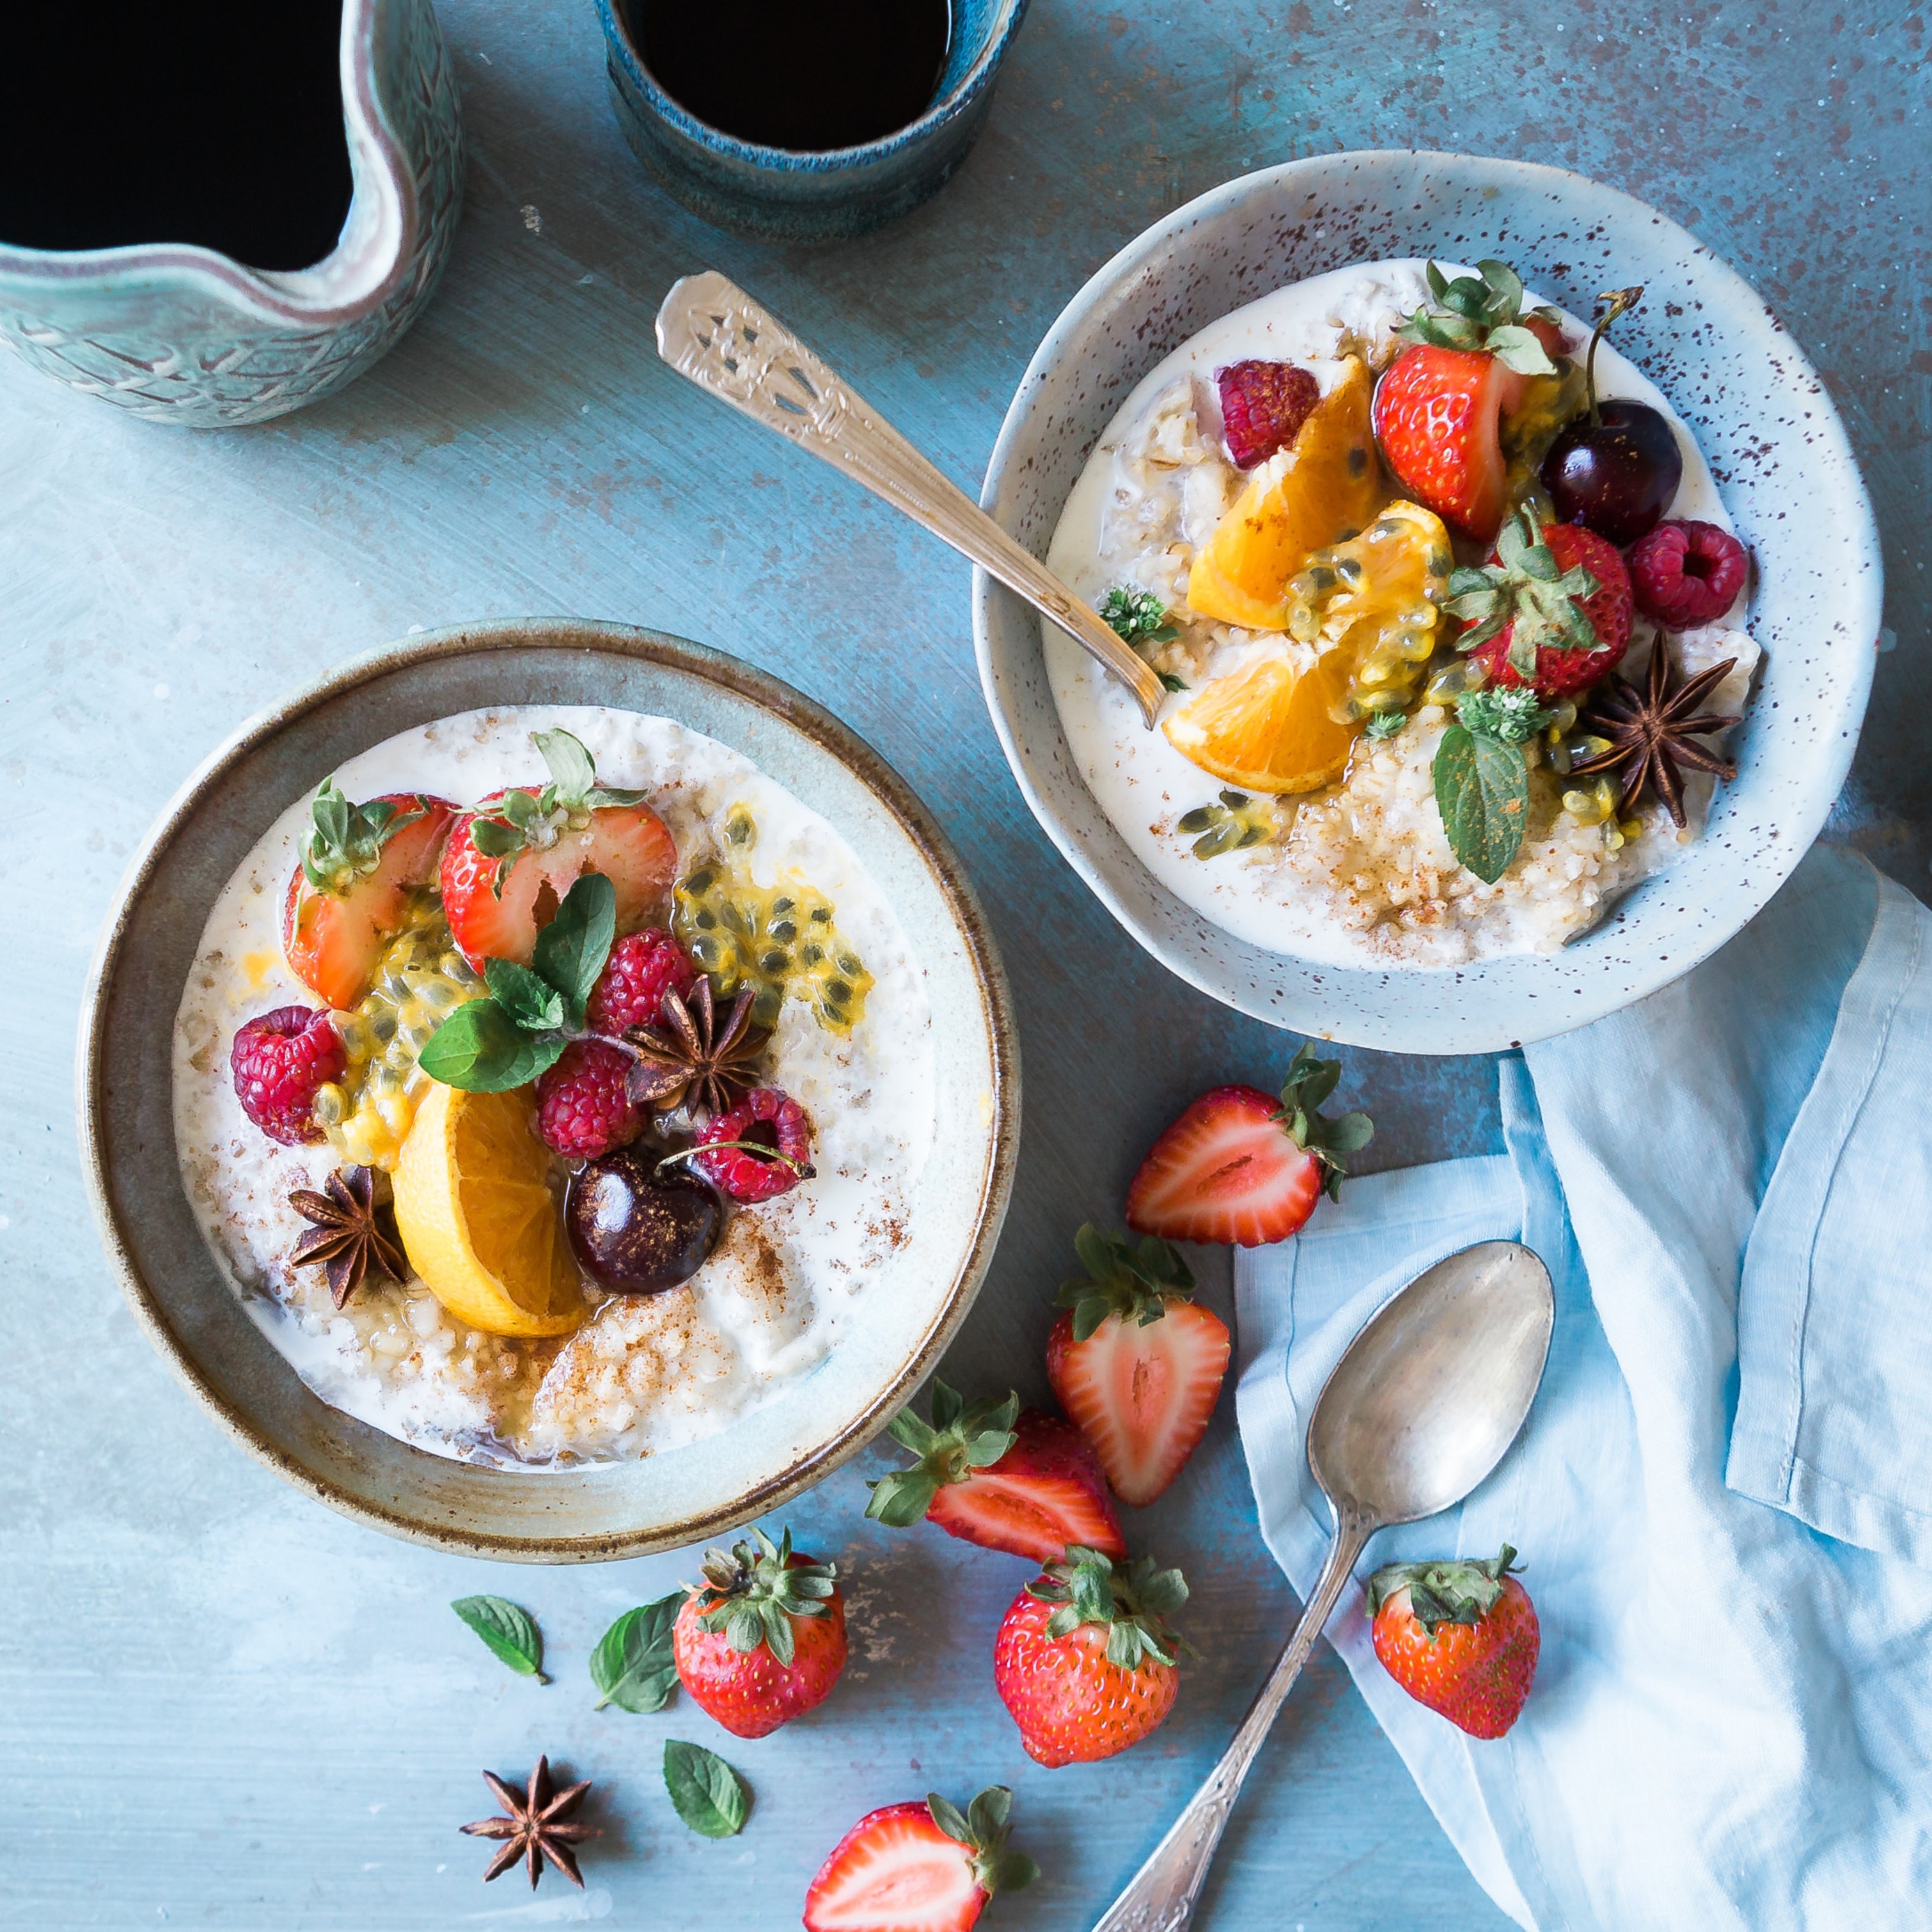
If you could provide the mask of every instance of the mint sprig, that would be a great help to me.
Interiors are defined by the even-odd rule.
[[[668,1739],[664,1749],[663,1769],[667,1791],[680,1817],[689,1828],[706,1837],[722,1838],[735,1835],[742,1828],[749,1811],[749,1794],[742,1778],[726,1761],[704,1747],[680,1740]]]
[[[1457,860],[1486,884],[1498,880],[1520,850],[1526,823],[1529,796],[1527,760],[1522,747],[1554,716],[1539,704],[1533,690],[1518,687],[1468,692],[1458,700],[1458,722],[1445,729],[1437,748],[1432,772],[1436,798],[1448,842]]]
[[[540,1683],[549,1683],[542,1669],[543,1645],[540,1631],[530,1614],[513,1602],[494,1595],[475,1595],[454,1600],[450,1607],[500,1660],[518,1674],[535,1678]]]
[[[632,1713],[647,1714],[663,1708],[679,1682],[673,1648],[673,1627],[686,1597],[681,1591],[626,1612],[606,1630],[590,1656],[590,1674],[599,1695],[593,1710],[613,1705]]]
[[[502,1092],[526,1084],[549,1069],[584,1026],[586,1004],[615,940],[616,897],[614,885],[604,874],[591,872],[576,880],[536,943],[532,970],[502,959],[484,962],[488,995],[459,1006],[425,1043],[418,1061],[424,1072],[445,1084],[470,1092]]]
[[[1097,608],[1099,616],[1130,646],[1172,640],[1179,633],[1167,608],[1155,594],[1130,584],[1110,589]]]

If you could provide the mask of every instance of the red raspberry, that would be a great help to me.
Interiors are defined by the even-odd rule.
[[[274,1140],[289,1145],[314,1143],[324,1138],[313,1121],[313,1103],[316,1090],[324,1084],[340,1079],[346,1070],[346,1054],[328,1010],[290,1006],[256,1017],[237,1030],[231,1052],[231,1066],[236,1094],[250,1120]]]
[[[603,973],[588,1002],[587,1022],[591,1031],[616,1036],[631,1026],[652,1024],[658,1022],[665,991],[674,991],[687,1000],[695,986],[696,970],[680,945],[668,932],[651,928],[620,939],[614,947]]]
[[[811,1137],[809,1119],[801,1106],[778,1089],[758,1088],[748,1092],[736,1108],[710,1120],[696,1144],[709,1150],[696,1155],[691,1163],[719,1190],[740,1202],[759,1202],[782,1193],[814,1172],[809,1163]],[[774,1159],[766,1150],[772,1150],[784,1159]]]
[[[1215,380],[1221,406],[1224,439],[1235,465],[1244,470],[1251,469],[1292,442],[1319,399],[1319,387],[1310,371],[1287,363],[1249,359],[1216,370]]]
[[[1728,611],[1746,585],[1748,556],[1738,539],[1718,526],[1694,520],[1664,521],[1632,546],[1625,556],[1636,602],[1646,614],[1673,630],[1714,622]]]
[[[572,1042],[536,1084],[538,1131],[547,1145],[567,1160],[594,1160],[636,1138],[644,1125],[644,1110],[628,1094],[627,1081],[634,1060],[623,1049],[602,1040],[583,1040]]]

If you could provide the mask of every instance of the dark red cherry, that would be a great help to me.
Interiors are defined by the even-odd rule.
[[[662,1152],[634,1144],[589,1162],[572,1178],[566,1198],[566,1222],[572,1247],[584,1269],[603,1286],[621,1292],[649,1294],[673,1288],[694,1275],[714,1246],[724,1216],[722,1204],[712,1189],[676,1167],[657,1172]]]
[[[1682,478],[1682,455],[1670,424],[1660,412],[1644,404],[1627,399],[1610,399],[1600,404],[1596,422],[1585,414],[1558,434],[1544,460],[1540,476],[1561,522],[1582,525],[1622,549],[1649,533],[1667,512]]]

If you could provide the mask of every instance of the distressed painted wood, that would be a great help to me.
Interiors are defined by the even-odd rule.
[[[644,183],[609,116],[592,10],[536,0],[447,0],[472,151],[467,213],[442,292],[403,348],[335,402],[259,430],[192,436],[123,419],[9,364],[0,373],[0,645],[6,663],[0,921],[9,963],[0,1077],[0,1432],[10,1473],[0,1522],[0,1918],[24,1925],[358,1928],[734,1916],[758,1927],[792,1924],[806,1877],[844,1826],[874,1803],[1006,1779],[1046,1882],[1000,1910],[1012,1932],[1087,1927],[1215,1756],[1292,1617],[1290,1593],[1260,1553],[1231,1415],[1136,1536],[1191,1574],[1202,1663],[1160,1736],[1116,1766],[1045,1774],[1025,1760],[990,1688],[989,1634],[1024,1567],[923,1533],[890,1538],[860,1518],[868,1458],[791,1512],[803,1542],[851,1565],[855,1648],[848,1683],[821,1714],[730,1755],[757,1792],[744,1837],[712,1844],[676,1822],[656,1769],[664,1736],[728,1742],[687,1706],[652,1719],[591,1712],[584,1659],[608,1620],[694,1570],[693,1555],[577,1571],[496,1570],[400,1546],[302,1502],[212,1431],[135,1333],[95,1250],[75,1172],[70,1041],[85,962],[124,859],[180,778],[244,715],[321,668],[419,625],[548,610],[660,624],[769,665],[842,712],[914,780],[957,838],[990,905],[1022,1001],[1028,1096],[1022,1178],[994,1277],[950,1365],[957,1382],[1044,1394],[1038,1350],[1076,1224],[1110,1213],[1147,1139],[1202,1084],[1276,1074],[1288,1046],[1168,980],[1120,935],[1036,832],[1002,766],[972,675],[962,565],[862,494],[734,418],[656,364],[650,318],[675,275],[713,265],[759,294],[969,487],[1031,346],[1079,281],[1155,214],[1244,168],[1325,148],[1415,142],[1571,164],[1656,201],[1765,289],[1834,389],[1868,470],[1886,537],[1895,643],[1835,829],[1918,890],[1932,848],[1924,584],[1932,339],[1924,15],[1897,4],[1840,16],[1803,3],[1448,6],[1424,0],[1182,0],[1155,14],[1036,0],[984,140],[935,203],[884,234],[818,254],[740,243],[705,230]],[[1464,1873],[1331,1658],[1296,1692],[1223,1850],[1203,1922],[1329,1931],[1432,1916],[1476,1928],[1502,1923]],[[586,1895],[477,1884],[485,1852],[454,1828],[490,1809],[478,1767],[521,1774],[538,1749],[598,1784]],[[1392,1165],[1494,1144],[1487,1066],[1351,1054],[1348,1094],[1382,1120],[1376,1160]],[[444,1606],[481,1588],[511,1594],[541,1617],[556,1683],[540,1689],[502,1672]]]

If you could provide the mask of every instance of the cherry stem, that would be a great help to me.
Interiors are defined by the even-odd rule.
[[[1612,323],[1640,302],[1645,291],[1642,284],[1602,292],[1597,298],[1605,310],[1594,327],[1586,353],[1586,374],[1590,420],[1592,428],[1600,428],[1601,421],[1594,378],[1594,364],[1598,343]]]
[[[815,1170],[809,1163],[802,1162],[762,1142],[735,1139],[697,1143],[665,1156],[656,1163],[656,1172],[660,1172],[673,1164],[707,1151],[732,1150],[748,1151],[762,1159],[779,1162],[790,1169],[797,1178],[814,1178]]]

